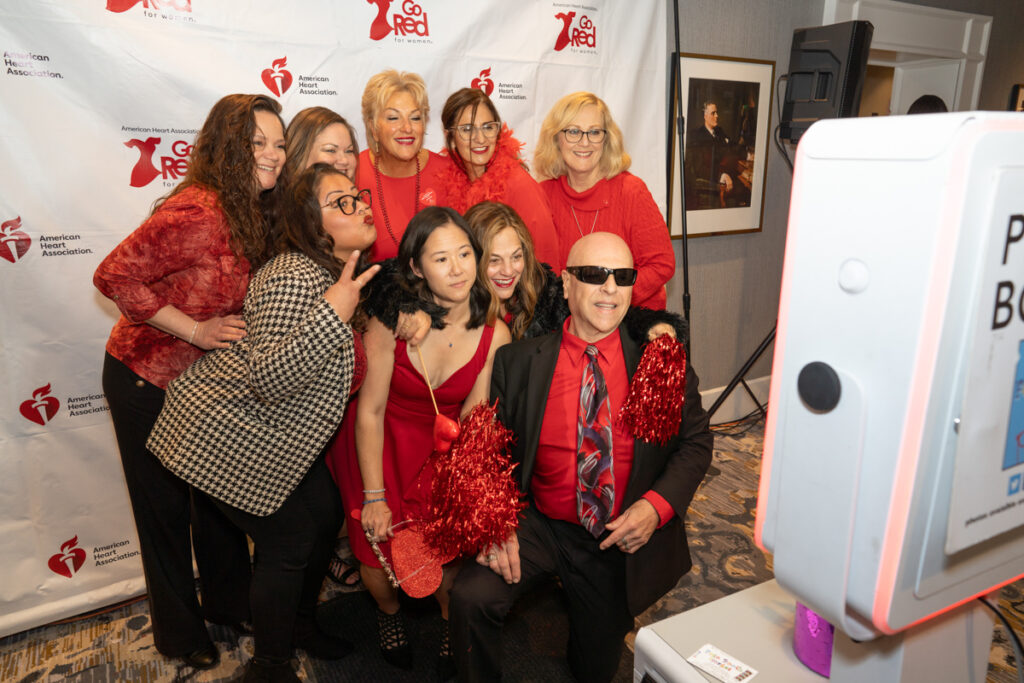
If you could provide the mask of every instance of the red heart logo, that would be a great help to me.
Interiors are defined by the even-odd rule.
[[[48,567],[55,573],[70,578],[81,568],[85,561],[86,557],[85,551],[81,548],[76,547],[78,540],[76,536],[62,544],[61,547],[62,552],[52,555],[48,561]],[[71,561],[70,566],[67,560]]]
[[[40,425],[45,425],[57,414],[60,404],[56,398],[48,395],[52,386],[48,384],[44,386],[36,389],[33,393],[33,398],[22,402],[20,406],[20,412],[27,419]]]
[[[31,237],[20,229],[21,221],[20,216],[0,224],[0,257],[14,263],[18,261],[28,250],[31,244]]]
[[[283,68],[286,66],[286,56],[272,62],[272,68],[264,69],[261,76],[264,83],[271,92],[280,98],[288,89],[292,83],[293,78],[291,73]]]

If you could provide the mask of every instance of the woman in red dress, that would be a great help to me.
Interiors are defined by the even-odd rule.
[[[476,266],[481,251],[461,216],[448,207],[431,207],[421,211],[409,224],[399,249],[399,278],[405,288],[448,309],[445,328],[430,334],[417,351],[410,348],[375,318],[370,319],[364,338],[369,370],[358,398],[355,425],[347,423],[330,455],[336,480],[341,488],[350,529],[364,529],[388,553],[387,540],[393,536],[394,524],[422,518],[430,488],[429,468],[423,467],[431,453],[435,412],[427,382],[432,387],[439,412],[455,420],[488,397],[491,367],[495,350],[509,341],[509,333],[503,322],[488,316],[490,297]],[[362,563],[362,579],[377,603],[380,645],[383,656],[390,663],[407,668],[412,665],[412,653],[399,610],[398,597],[365,538],[354,533],[349,536],[354,553]],[[448,591],[453,574],[449,566],[436,596],[446,621]],[[441,647],[442,667],[451,668],[447,631]]]
[[[628,172],[630,157],[625,151],[623,137],[606,104],[593,93],[577,92],[561,98],[548,113],[543,123],[534,156],[535,170],[548,197],[559,242],[560,263],[564,263],[572,245],[582,236],[597,231],[611,232],[622,237],[630,247],[639,276],[633,288],[631,305],[663,310],[666,303],[665,283],[674,275],[675,258],[666,224],[650,192],[642,180]]]
[[[378,261],[395,256],[408,222],[422,207],[446,204],[442,186],[438,177],[443,165],[438,155],[423,148],[424,135],[430,109],[425,84],[418,74],[388,70],[369,78],[362,97],[362,114],[366,131],[368,148],[360,154],[356,179],[357,187],[371,190],[373,213],[379,233],[372,255],[373,260]]]
[[[520,156],[522,145],[502,122],[491,99],[478,88],[463,88],[452,94],[446,102],[442,111],[442,125],[445,133],[447,165],[441,177],[444,182],[448,204],[463,214],[471,207],[483,201],[499,202],[512,207],[525,223],[531,235],[537,259],[558,271],[563,264],[559,260],[558,243],[547,197],[538,184],[530,175]]]

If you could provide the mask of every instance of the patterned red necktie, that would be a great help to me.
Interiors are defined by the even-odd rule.
[[[578,413],[577,458],[577,512],[580,523],[595,537],[600,536],[614,506],[614,476],[612,466],[612,432],[610,402],[604,377],[597,361],[598,349],[589,344],[586,349],[587,363],[583,370]]]

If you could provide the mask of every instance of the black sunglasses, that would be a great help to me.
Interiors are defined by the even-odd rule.
[[[637,279],[638,271],[634,268],[618,268],[614,269],[598,266],[589,266],[570,266],[565,269],[582,283],[593,285],[603,285],[607,280],[608,276],[612,275],[617,286],[624,287],[634,285]]]

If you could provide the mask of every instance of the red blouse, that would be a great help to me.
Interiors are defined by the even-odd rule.
[[[355,183],[360,190],[367,189],[371,192],[371,206],[378,237],[373,247],[372,260],[379,261],[397,256],[399,244],[409,222],[416,212],[416,175],[406,178],[394,178],[380,173],[380,188],[383,192],[383,198],[379,192],[374,165],[367,150],[363,150],[360,154]],[[419,210],[428,206],[446,205],[442,182],[439,176],[444,166],[440,156],[428,151],[428,161],[419,173]]]
[[[249,281],[250,263],[235,254],[229,245],[229,228],[215,192],[198,186],[190,186],[167,201],[103,260],[94,274],[94,285],[116,304],[122,315],[113,328],[106,347],[107,352],[152,384],[163,388],[204,353],[201,349],[145,323],[163,306],[172,305],[197,321],[240,313]]]
[[[585,192],[577,192],[570,187],[566,175],[540,183],[548,196],[559,242],[560,262],[565,264],[571,246],[583,235],[597,230],[616,234],[623,238],[630,247],[639,276],[632,292],[632,305],[660,310],[666,307],[665,283],[673,276],[675,269],[675,256],[666,224],[650,192],[642,180],[627,172],[622,172],[610,179],[603,179]]]

